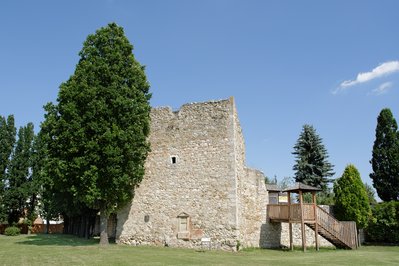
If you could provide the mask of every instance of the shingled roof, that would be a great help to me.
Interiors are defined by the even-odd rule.
[[[276,184],[266,184],[266,190],[270,192],[280,192],[282,191],[280,187]]]
[[[297,193],[301,190],[302,192],[306,192],[321,191],[321,189],[307,185],[304,184],[299,182],[296,182],[294,185],[294,186],[288,188],[282,191],[285,192],[292,192]]]

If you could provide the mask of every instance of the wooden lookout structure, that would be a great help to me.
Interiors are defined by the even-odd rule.
[[[356,249],[358,245],[356,223],[352,221],[346,222],[336,220],[335,218],[322,208],[316,205],[316,192],[320,191],[320,189],[300,183],[296,183],[293,187],[281,191],[287,193],[287,202],[277,202],[273,201],[273,204],[268,204],[267,209],[268,218],[272,222],[282,222],[289,223],[289,227],[290,249],[293,250],[293,244],[292,223],[300,223],[301,225],[302,249],[306,251],[305,225],[314,230],[315,234],[315,239],[316,249],[319,250],[319,245],[318,236],[319,234],[337,247],[349,249]],[[304,193],[312,193],[312,203],[304,203],[303,198]],[[291,203],[292,193],[295,193],[299,195],[299,203]],[[269,189],[269,194],[276,194],[277,190],[274,186]]]

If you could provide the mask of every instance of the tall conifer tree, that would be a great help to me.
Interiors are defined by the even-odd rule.
[[[16,129],[14,123],[14,119],[13,115],[10,115],[6,118],[0,115],[0,176],[3,180],[5,175],[7,168],[9,164],[11,154],[13,150],[16,139]]]
[[[5,190],[6,174],[8,166],[9,168],[10,158],[15,144],[16,138],[16,129],[14,123],[14,119],[13,115],[10,115],[6,118],[0,115],[0,223],[7,221],[7,213],[4,196]]]
[[[328,162],[328,155],[327,151],[322,143],[322,139],[317,134],[313,126],[309,125],[304,125],[298,140],[294,147],[294,154],[296,158],[294,168],[295,174],[294,178],[296,182],[301,182],[305,184],[319,188],[326,192],[328,183],[332,180],[328,178],[334,175],[333,169],[333,165]]]
[[[43,128],[49,142],[47,146],[50,159],[48,161],[51,167],[47,168],[54,179],[54,187],[64,193],[69,193],[75,202],[82,204],[88,207],[100,210],[101,229],[100,244],[108,244],[107,221],[110,214],[131,200],[134,187],[141,182],[144,172],[144,164],[149,148],[147,137],[149,133],[150,94],[149,87],[143,67],[134,57],[132,53],[133,47],[125,36],[123,29],[113,22],[107,26],[97,30],[95,34],[88,36],[79,54],[80,58],[74,73],[65,83],[61,84],[58,96],[58,105],[48,104],[46,108],[47,113]]]
[[[27,126],[21,127],[18,131],[18,139],[14,150],[11,159],[7,174],[6,173],[7,185],[5,193],[5,202],[8,212],[8,220],[9,224],[18,222],[19,218],[25,217],[25,213],[24,211],[27,206],[27,202],[30,192],[31,170],[31,159],[34,135],[34,128],[32,123],[28,123]]]
[[[379,197],[384,201],[399,200],[399,136],[397,123],[392,114],[391,109],[385,108],[380,113],[377,119],[376,138],[373,147],[371,163],[373,171],[370,175],[370,177],[373,181],[373,185],[375,188]]]

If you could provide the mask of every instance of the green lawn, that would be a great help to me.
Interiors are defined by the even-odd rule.
[[[113,244],[105,248],[98,247],[98,240],[87,240],[65,235],[23,235],[15,237],[0,236],[0,265],[123,265],[251,265],[362,265],[399,265],[399,246],[365,246],[355,251],[347,250],[336,250],[328,249],[318,252],[311,250],[305,253],[301,251],[264,250],[258,249],[245,250],[236,253],[217,251],[203,251],[184,249],[149,247],[133,247]]]

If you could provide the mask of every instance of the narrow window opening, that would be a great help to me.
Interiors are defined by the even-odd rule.
[[[177,160],[177,157],[176,156],[172,156],[171,158],[171,162],[172,164],[176,164]]]
[[[149,222],[150,217],[148,216],[150,215],[145,215],[144,218],[145,223]]]

